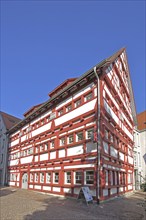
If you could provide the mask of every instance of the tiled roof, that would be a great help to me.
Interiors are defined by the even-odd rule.
[[[26,117],[33,112],[39,107],[44,103],[39,104],[34,106],[33,106],[23,114],[25,117]]]
[[[142,112],[138,114],[137,115],[137,119],[138,125],[137,126],[138,130],[142,130],[146,129],[146,111],[145,111],[143,112]]]
[[[111,56],[97,64],[82,75],[75,80],[60,91],[56,94],[52,95],[54,96],[52,97],[43,104],[36,109],[30,114],[27,116],[20,122],[17,125],[10,129],[9,133],[11,133],[15,131],[19,128],[25,125],[30,120],[33,118],[37,117],[39,113],[43,113],[44,112],[51,106],[53,101],[58,98],[62,96],[61,95],[68,91],[83,80],[88,76],[95,74],[93,70],[93,69],[96,65],[97,70],[99,70],[108,66],[122,53],[125,52],[126,54],[125,48],[121,48],[120,50],[115,53]],[[137,124],[136,115],[135,103],[134,98],[133,92],[132,85],[130,77],[130,72],[128,67],[128,63],[127,62],[127,67],[129,75],[128,79],[130,92],[131,100],[132,113],[135,125]],[[101,72],[102,71],[100,71],[99,76]],[[126,58],[127,60],[127,55]]]
[[[8,128],[8,130],[14,126],[16,124],[22,120],[18,118],[4,112],[0,111],[0,113],[2,117],[4,123],[6,127],[7,130]]]

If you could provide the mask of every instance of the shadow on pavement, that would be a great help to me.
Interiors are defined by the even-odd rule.
[[[143,197],[143,195],[139,194],[139,193],[135,195],[140,195],[140,198],[137,198],[137,200],[132,196],[128,198],[123,198],[107,202],[103,204],[100,204],[99,206],[94,203],[87,206],[84,202],[76,199],[58,197],[54,197],[52,196],[47,199],[42,199],[38,198],[37,201],[41,201],[42,205],[39,210],[34,211],[32,214],[28,214],[23,217],[23,220],[78,220],[98,220],[141,220],[145,219],[145,215],[143,211],[143,207],[142,206],[137,204],[137,202],[141,202]]]
[[[17,191],[15,190],[17,189],[13,189],[8,187],[9,188],[5,187],[0,187],[0,197],[10,195],[8,194],[12,194]]]

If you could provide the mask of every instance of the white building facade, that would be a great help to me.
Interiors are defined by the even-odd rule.
[[[145,125],[146,119],[146,111],[137,115],[138,123],[138,129],[135,129],[134,134],[134,180],[135,178],[134,184],[134,188],[135,190],[139,190],[142,183],[146,182],[146,163],[144,157],[145,154],[146,156],[146,123]]]

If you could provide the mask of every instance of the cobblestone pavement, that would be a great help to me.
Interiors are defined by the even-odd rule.
[[[0,214],[1,220],[96,220],[146,220],[146,194],[142,192],[138,191],[123,197],[119,197],[113,200],[106,202],[102,203],[98,206],[96,203],[90,204],[87,206],[85,202],[77,200],[77,199],[54,196],[26,190],[22,189],[7,187],[3,187],[5,188],[1,188],[0,195]]]

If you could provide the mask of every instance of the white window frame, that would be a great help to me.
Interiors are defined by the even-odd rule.
[[[65,137],[61,137],[63,138],[60,138],[60,146],[64,146],[65,144]]]
[[[71,171],[67,171],[65,172],[65,184],[71,184]],[[67,181],[70,180],[70,182]],[[68,178],[68,177],[70,177]],[[70,174],[69,174],[70,173]],[[68,174],[69,174],[69,175]]]
[[[77,99],[79,100],[75,101],[75,107],[77,107],[81,105],[81,99]]]
[[[85,101],[86,102],[92,99],[93,95],[93,93],[91,92],[89,93],[84,97]]]
[[[51,183],[51,175],[52,177],[51,172],[47,172],[46,175],[46,183]]]
[[[86,132],[86,139],[94,139],[94,129],[92,127],[90,130],[89,128]]]
[[[76,142],[78,142],[83,140],[83,131],[81,132],[76,133]],[[80,136],[82,133],[82,138],[80,140]]]
[[[59,180],[59,172],[54,172],[53,175],[53,183],[58,184],[59,184]],[[58,176],[56,179],[56,173],[57,175],[58,173],[57,177]],[[57,182],[55,181],[58,179],[58,181]]]
[[[86,170],[84,173],[84,184],[87,185],[94,185],[94,170]],[[93,183],[88,183],[86,182],[91,180],[92,182],[92,177],[91,179],[92,174],[87,175],[87,172],[93,172]],[[88,181],[87,178],[87,177],[89,177]]]
[[[83,172],[81,171],[75,171],[74,174],[74,184],[79,185],[81,185],[82,184],[82,180]],[[77,173],[81,173],[81,175],[78,175],[78,177],[81,176],[81,179],[79,178],[76,179],[77,176],[76,175]],[[78,180],[81,180],[81,183],[77,183]]]
[[[68,144],[72,144],[74,141],[74,135],[72,134],[68,136]],[[71,141],[70,142],[70,140],[71,140]]]
[[[40,182],[43,183],[44,183],[44,172],[40,173]]]

